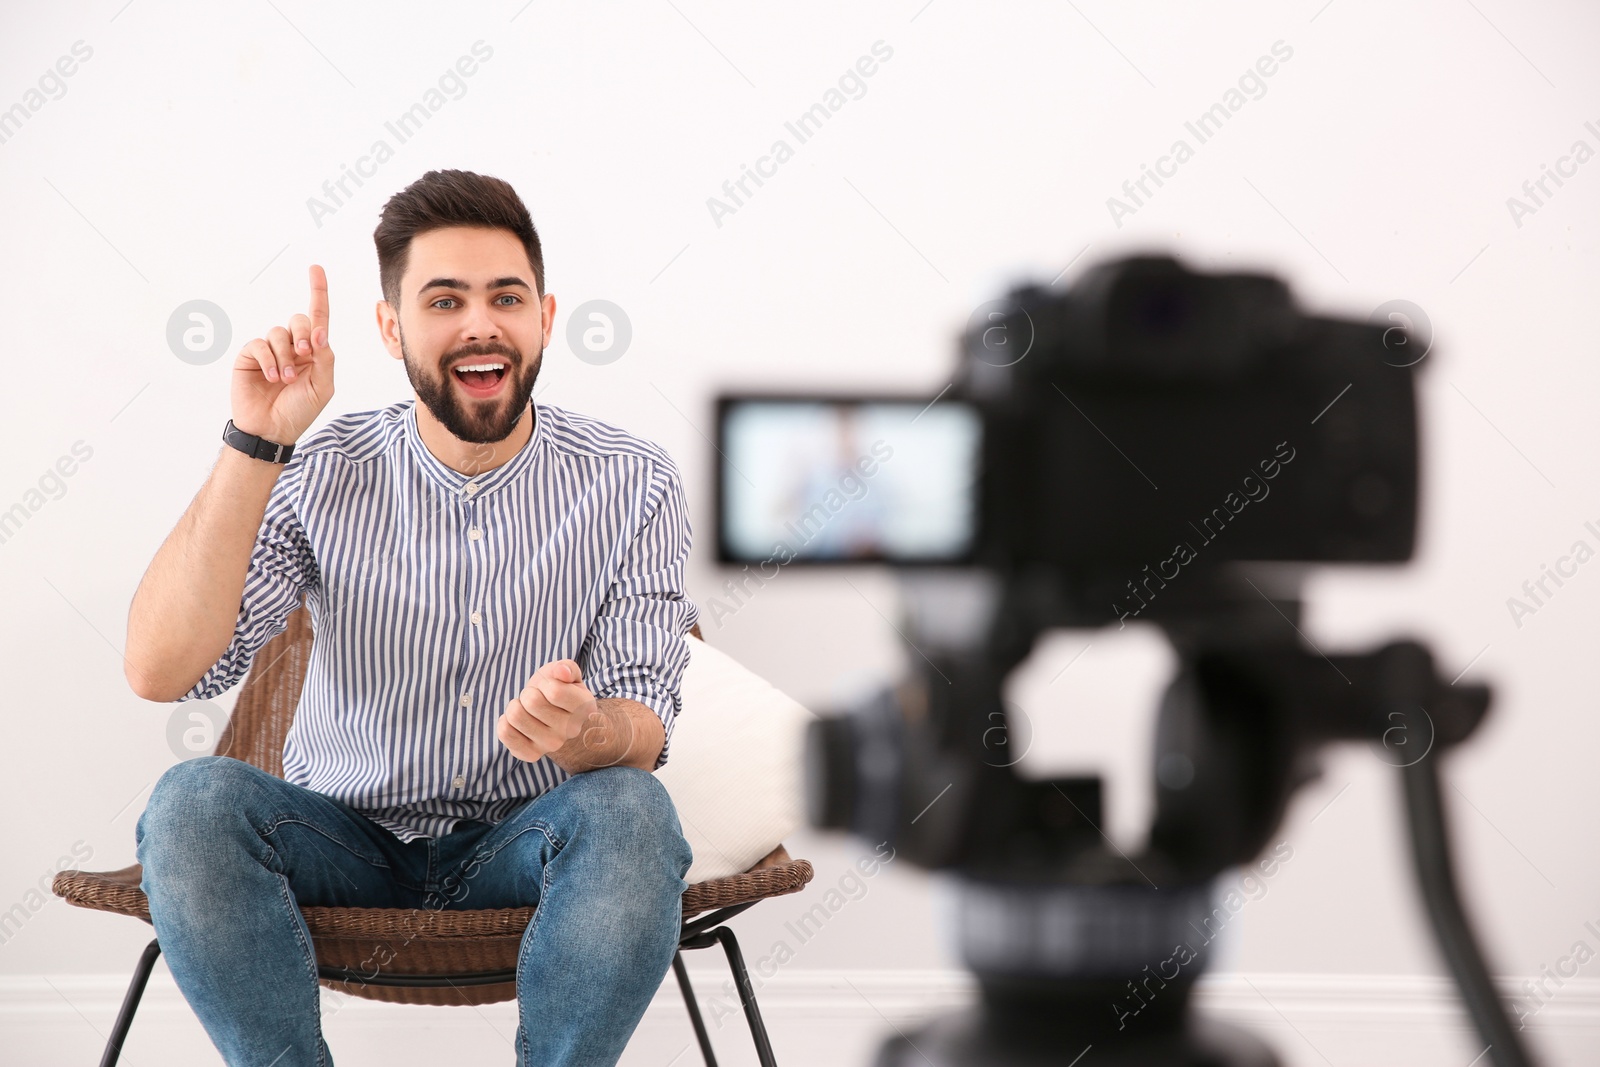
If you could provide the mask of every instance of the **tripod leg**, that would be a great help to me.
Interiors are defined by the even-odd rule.
[[[101,1060],[101,1067],[115,1067],[145,987],[160,951],[159,940],[152,940],[143,951],[123,1001]]]
[[[1533,1062],[1511,1022],[1474,935],[1458,891],[1448,829],[1446,824],[1436,751],[1402,769],[1402,783],[1412,847],[1414,869],[1441,954],[1452,971],[1466,1007],[1482,1041],[1493,1050],[1492,1062],[1503,1067],[1529,1067]]]
[[[715,1056],[697,1001],[680,952],[675,952],[672,966],[685,1001],[694,1031],[707,1067],[717,1067]]]
[[[762,1067],[776,1067],[776,1063],[767,1033],[756,1003],[753,986],[750,980],[736,939],[732,930],[726,927],[720,927],[711,933],[722,945],[730,965]]]

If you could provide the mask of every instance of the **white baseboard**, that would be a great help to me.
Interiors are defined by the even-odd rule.
[[[1463,1067],[1477,1050],[1470,1026],[1449,980],[1434,976],[1220,972],[1202,977],[1196,996],[1197,1008],[1210,1016],[1246,1027],[1269,1039],[1288,1065],[1338,1063],[1450,1063]],[[959,970],[810,970],[790,968],[759,982],[758,1000],[777,1044],[806,1049],[793,1062],[867,1062],[864,1050],[891,1026],[903,1026],[971,1003],[971,976]],[[21,1048],[59,1052],[61,1058],[32,1056],[21,1062],[80,1063],[104,1040],[126,989],[128,974],[0,976],[0,1031]],[[358,1051],[405,1040],[446,1040],[446,1048],[481,1039],[487,1054],[504,1048],[517,1026],[515,1003],[509,1001],[473,1009],[390,1005],[323,991],[324,1025],[331,1046]],[[1530,1043],[1546,1051],[1550,1065],[1584,1062],[1600,1045],[1600,979],[1568,979],[1558,988],[1546,980],[1549,998],[1526,1020]],[[194,1052],[167,1062],[215,1063],[214,1054],[163,964],[156,967],[139,1009],[125,1062],[133,1067],[151,1060],[135,1054],[162,1035],[184,1037]],[[697,961],[690,972],[716,1044],[738,1053],[749,1041],[727,971]],[[651,1053],[636,1062],[658,1064],[688,1045],[688,1027],[675,982],[668,975],[639,1028],[639,1041],[653,1042]],[[1503,992],[1531,1007],[1521,980],[1504,979]],[[382,1062],[376,1050],[348,1062]],[[696,1062],[691,1051],[676,1067]]]
[[[1465,1019],[1452,981],[1439,976],[1227,972],[1204,975],[1196,995],[1197,1007],[1231,1018],[1286,1015],[1349,1025],[1433,1024],[1446,1019]],[[960,970],[794,969],[764,980],[753,974],[762,1011],[767,1015],[824,1013],[909,1018],[969,1003],[973,989],[971,975]],[[55,1015],[115,1015],[130,979],[128,974],[0,975],[0,1018],[7,1027]],[[1530,1028],[1559,1024],[1600,1026],[1600,979],[1569,979],[1559,989],[1546,982],[1551,995],[1540,1007],[1530,1000],[1520,979],[1500,978],[1502,993],[1538,1010],[1527,1019]],[[324,1013],[389,1022],[416,1009],[338,995],[324,988]],[[699,964],[689,970],[708,1017],[724,999],[735,1010],[738,1002],[727,969]],[[190,1011],[165,968],[158,965],[141,1000],[140,1015]],[[677,989],[669,974],[649,1011],[682,1012]]]

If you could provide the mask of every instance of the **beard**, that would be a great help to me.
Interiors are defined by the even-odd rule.
[[[532,360],[525,365],[520,351],[511,345],[495,341],[469,343],[446,353],[439,360],[441,372],[434,374],[425,369],[407,347],[402,329],[401,346],[406,373],[419,399],[440,423],[456,438],[470,443],[494,443],[508,439],[529,403],[542,363],[543,346]],[[456,389],[451,368],[468,356],[502,356],[509,362],[505,374],[510,379],[493,399],[471,398]]]

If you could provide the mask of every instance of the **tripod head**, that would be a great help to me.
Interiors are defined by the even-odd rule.
[[[907,678],[840,717],[817,720],[809,742],[807,792],[811,822],[892,844],[898,853],[929,869],[949,869],[976,879],[1052,880],[1087,885],[1150,881],[1159,886],[1196,885],[1260,855],[1280,823],[1294,789],[1315,777],[1317,752],[1330,741],[1367,741],[1384,748],[1396,763],[1456,744],[1472,733],[1488,708],[1489,690],[1481,685],[1451,685],[1437,674],[1427,648],[1409,640],[1368,652],[1324,655],[1298,637],[1299,600],[1268,596],[1242,571],[1214,578],[1192,592],[1205,606],[1173,598],[1154,617],[1177,650],[1179,668],[1161,703],[1151,761],[1156,790],[1155,814],[1144,853],[1125,857],[1104,838],[1099,777],[1025,778],[1005,755],[1003,683],[1044,631],[1062,626],[1061,602],[1038,575],[1016,576],[996,589],[991,623],[965,648],[946,644],[917,625],[918,616],[958,609],[936,587],[908,594],[923,601],[905,625],[907,641],[916,648]]]

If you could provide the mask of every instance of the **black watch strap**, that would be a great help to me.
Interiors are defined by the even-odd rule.
[[[295,444],[282,445],[240,430],[229,417],[224,429],[223,439],[226,443],[253,458],[279,463],[289,463]]]

